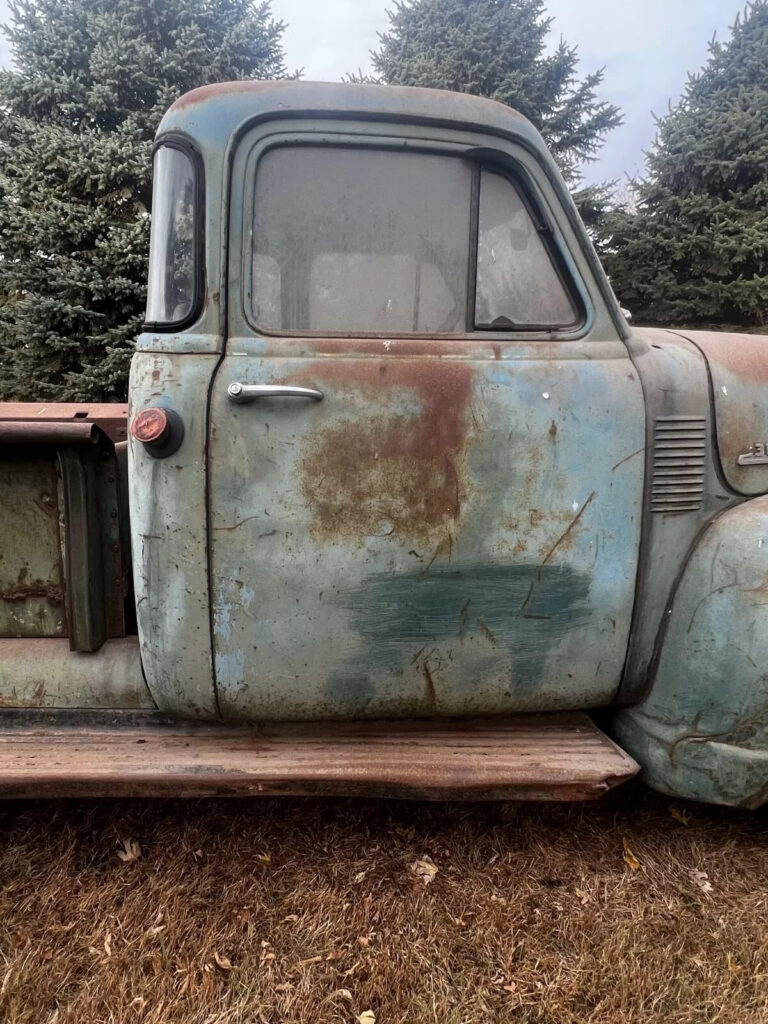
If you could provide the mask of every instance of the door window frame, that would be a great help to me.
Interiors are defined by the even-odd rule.
[[[577,340],[588,334],[593,324],[594,310],[585,283],[546,203],[527,170],[507,152],[471,144],[429,139],[408,140],[407,152],[420,152],[467,160],[474,164],[470,214],[466,330],[458,332],[362,331],[299,330],[269,327],[259,324],[253,312],[251,261],[256,179],[259,162],[268,151],[280,147],[305,146],[404,151],[403,136],[371,135],[304,131],[281,133],[256,139],[248,152],[242,177],[242,192],[239,270],[241,287],[240,314],[244,322],[256,335],[292,338],[322,338],[478,340],[487,343],[491,340]],[[517,191],[539,234],[554,268],[579,317],[573,324],[522,327],[478,328],[474,326],[480,181],[483,168],[506,178]],[[236,234],[230,238],[236,244]]]

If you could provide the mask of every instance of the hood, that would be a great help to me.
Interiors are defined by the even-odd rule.
[[[717,441],[722,469],[727,482],[732,489],[742,494],[751,496],[768,493],[768,336],[719,332],[675,331],[681,336],[691,341],[700,349],[708,363],[712,385]]]

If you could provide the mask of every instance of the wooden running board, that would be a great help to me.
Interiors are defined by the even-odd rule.
[[[257,728],[177,722],[157,715],[47,713],[41,716],[7,713],[0,717],[0,797],[42,797],[185,796],[279,794],[332,794],[437,799],[475,799],[575,800],[595,798],[636,774],[639,766],[582,713],[555,713],[491,719],[367,722],[263,725]]]

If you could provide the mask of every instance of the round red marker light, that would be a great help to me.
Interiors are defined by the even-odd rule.
[[[130,427],[132,437],[141,443],[147,453],[154,458],[164,458],[175,453],[181,445],[184,438],[184,424],[179,415],[172,408],[148,407],[135,414]]]
[[[144,444],[156,444],[162,440],[169,427],[168,416],[163,408],[155,407],[149,407],[138,412],[132,421],[130,429],[133,437]]]

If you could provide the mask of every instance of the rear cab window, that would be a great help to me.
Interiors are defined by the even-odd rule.
[[[200,201],[201,185],[197,160],[190,150],[174,142],[167,142],[158,147],[154,155],[152,217],[146,318],[145,326],[155,329],[176,329],[189,323],[196,315],[200,301],[201,252]]]
[[[422,334],[573,329],[583,318],[582,310],[540,218],[513,177],[464,158],[437,153],[312,145],[281,145],[267,151],[258,162],[253,200],[252,247],[250,255],[250,317],[258,328],[268,331],[327,333]]]

